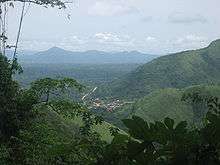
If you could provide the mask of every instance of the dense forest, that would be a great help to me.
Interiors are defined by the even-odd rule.
[[[220,165],[220,40],[215,40],[207,47],[196,50],[192,50],[161,56],[152,56],[135,51],[106,53],[101,51],[85,51],[82,64],[75,62],[81,58],[77,54],[80,52],[73,52],[54,47],[46,51],[20,56],[17,50],[21,29],[22,21],[25,14],[25,3],[31,3],[45,7],[56,7],[60,9],[65,9],[68,2],[57,0],[35,0],[31,1],[15,0],[23,4],[19,28],[15,45],[6,45],[7,39],[5,27],[6,21],[2,20],[7,14],[7,10],[0,10],[1,27],[0,44],[0,165],[174,165],[178,164],[185,165]],[[9,7],[14,7],[14,1],[6,0],[0,0],[1,5],[7,3]],[[14,49],[9,56],[6,49]],[[100,62],[100,56],[106,62]],[[130,59],[122,61],[125,57]]]
[[[87,90],[85,85],[82,85],[72,78],[45,78],[34,80],[23,89],[12,76],[22,71],[20,65],[16,62],[11,65],[5,56],[0,55],[1,88],[0,131],[1,139],[0,158],[1,164],[178,164],[219,164],[220,120],[220,105],[219,100],[220,88],[217,80],[215,85],[211,84],[185,87],[181,89],[173,88],[159,89],[137,100],[133,104],[123,106],[110,113],[106,111],[104,115],[99,113],[95,109],[90,110],[85,102],[73,100],[72,93],[82,93]]]

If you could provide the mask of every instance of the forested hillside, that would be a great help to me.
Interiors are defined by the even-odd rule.
[[[77,1],[51,0],[0,0],[0,165],[220,165],[220,43],[218,27],[220,25],[217,2],[212,4],[207,0],[185,0],[180,3],[158,1],[94,0]],[[181,52],[165,55],[169,52],[174,52],[178,50],[189,50]],[[62,9],[67,9],[63,12],[56,12]],[[208,46],[211,39],[215,40]],[[140,52],[153,52],[151,54]],[[163,56],[153,54],[165,54]]]
[[[208,47],[202,49],[196,50],[187,51],[183,52],[160,57],[138,68],[129,74],[125,76],[119,80],[115,81],[109,86],[107,91],[105,95],[122,98],[139,98],[145,96],[151,92],[158,89],[169,88],[183,88],[192,85],[206,84],[210,84],[220,82],[220,40],[216,40],[211,43]]]
[[[219,121],[220,108],[219,99],[220,89],[218,85],[202,86],[195,86],[182,89],[176,89],[172,88],[160,89],[138,100],[133,104],[122,107],[114,113],[110,113],[112,116],[111,120],[106,120],[113,124],[106,123],[102,117],[90,111],[86,102],[74,102],[68,93],[75,92],[81,93],[86,87],[71,78],[45,78],[34,81],[25,88],[21,88],[17,82],[13,80],[12,74],[22,71],[20,66],[15,59],[12,66],[5,57],[0,55],[0,85],[1,89],[0,96],[1,100],[0,105],[0,163],[8,165],[21,164],[27,165],[32,164],[36,165],[41,164],[64,164],[68,165],[75,164],[95,164],[99,165],[104,164],[133,164],[173,164],[179,163],[200,165],[202,163],[214,165],[219,165]],[[115,124],[126,131],[126,133],[113,125]],[[52,97],[57,95],[61,97]]]
[[[138,66],[142,64],[60,64],[62,63],[56,64],[40,64],[35,63],[31,64],[22,64],[23,72],[22,74],[14,76],[17,81],[23,86],[27,86],[28,85],[32,82],[38,79],[48,77],[58,78],[59,77],[67,77],[74,78],[81,82],[81,83],[86,84],[89,86],[97,86],[103,84],[112,82],[114,80],[118,79],[124,75],[127,74],[138,67]]]
[[[192,92],[202,93],[204,95],[209,95],[213,96],[220,97],[220,85],[214,85],[208,86],[200,85],[196,86],[189,87],[182,89],[169,88],[157,90],[142,98],[137,100],[134,104],[123,106],[115,111],[112,115],[116,117],[111,120],[120,126],[120,119],[128,118],[134,115],[141,117],[147,121],[151,122],[155,121],[159,121],[166,117],[169,117],[173,119],[177,122],[185,120],[192,124],[196,125],[201,124],[203,118],[206,113],[206,107],[204,107],[204,103],[196,104],[196,106],[190,102],[183,101],[183,95]]]
[[[206,108],[201,104],[200,106],[196,107],[190,103],[186,102],[182,100],[184,93],[195,91],[199,92],[203,92],[204,95],[210,95],[218,97],[220,97],[220,86],[197,86],[193,87],[188,87],[187,89],[181,90],[169,88],[167,89],[163,89],[153,93],[137,101],[134,106],[134,111],[135,109],[134,115],[136,115],[144,118],[145,120],[150,121],[161,120],[165,117],[169,117],[174,119],[178,122],[184,120],[195,124],[195,122],[199,121],[201,122],[203,117],[207,112],[206,113]]]
[[[0,124],[0,164],[9,165],[22,164],[26,165],[35,164],[33,165],[42,164],[84,164],[96,162],[99,154],[101,154],[103,148],[107,142],[111,142],[112,138],[112,134],[110,130],[115,128],[114,126],[103,121],[102,117],[93,115],[82,103],[76,102],[68,98],[67,90],[74,90],[79,93],[86,87],[80,84],[76,80],[69,78],[56,79],[48,78],[40,79],[31,83],[29,87],[25,88],[21,88],[17,82],[13,80],[12,75],[16,73],[20,67],[15,60],[12,66],[5,56],[0,55]],[[53,98],[52,95],[59,95],[64,97],[58,98]]]

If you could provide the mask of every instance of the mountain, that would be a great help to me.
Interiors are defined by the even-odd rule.
[[[30,55],[23,55],[19,56],[19,61],[22,63],[35,63],[56,64],[60,63],[77,64],[101,64],[112,63],[116,64],[131,63],[145,63],[157,57],[157,56],[153,55],[145,54],[135,51],[127,52],[116,52],[112,53],[108,52],[93,50],[82,52],[74,52],[65,50],[57,47],[53,47],[45,51],[43,51]]]
[[[220,40],[216,40],[211,43],[208,47],[202,49],[186,51],[178,53],[168,55],[160,57],[149,62],[139,67],[135,70],[130,73],[119,80],[112,82],[108,87],[108,94],[114,97],[125,98],[140,98],[158,89],[169,88],[183,88],[192,85],[205,84],[216,83],[220,82]]]

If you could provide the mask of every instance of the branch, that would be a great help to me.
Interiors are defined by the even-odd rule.
[[[39,5],[43,5],[45,7],[49,6],[52,7],[58,7],[60,9],[64,9],[66,8],[66,4],[70,3],[74,3],[72,1],[68,1],[56,0],[0,0],[0,3],[11,2],[24,2],[31,3]]]

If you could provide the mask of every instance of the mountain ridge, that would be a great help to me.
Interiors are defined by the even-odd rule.
[[[57,47],[53,47],[49,49],[48,50],[35,53],[30,56],[22,55],[19,59],[21,63],[46,63],[50,64],[51,63],[79,63],[77,64],[84,63],[92,64],[111,63],[117,64],[124,63],[142,63],[150,61],[155,58],[159,56],[156,55],[146,54],[136,51],[126,52],[127,51],[121,52],[107,52],[95,50],[90,50],[82,52],[72,51],[67,50]]]
[[[210,43],[210,45],[204,48],[195,50],[190,50],[171,54],[156,58],[149,62],[145,64],[140,66],[129,74],[119,80],[112,82],[110,89],[110,93],[113,97],[126,98],[139,98],[145,96],[153,91],[158,89],[169,88],[182,88],[193,85],[216,83],[220,82],[220,40],[217,40]]]

